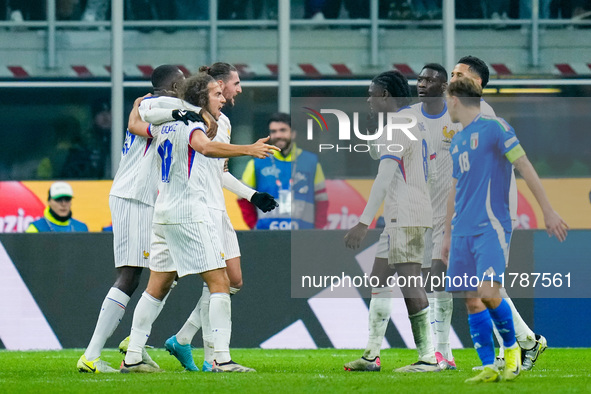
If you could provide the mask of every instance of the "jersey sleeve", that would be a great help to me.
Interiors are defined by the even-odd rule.
[[[378,173],[371,189],[367,204],[359,220],[360,222],[369,226],[373,220],[386,195],[389,186],[393,178],[397,168],[395,161],[386,159],[381,161],[378,169]]]
[[[229,172],[224,172],[222,176],[223,186],[226,189],[235,194],[239,197],[245,199],[249,201],[255,193],[256,191],[250,188],[241,182],[237,179]]]
[[[156,126],[152,124],[149,124],[147,128],[147,131],[148,135],[152,138],[157,138],[160,133],[161,127],[162,126]]]
[[[504,155],[505,155],[510,162],[514,161],[525,154],[521,146],[513,128],[502,118],[497,118],[498,127],[496,129],[496,141],[497,149]]]
[[[395,125],[399,125],[399,127],[395,127],[390,130],[385,126],[381,136],[378,140],[380,160],[386,157],[394,156],[400,158],[404,155],[411,143],[416,141],[411,140],[410,135],[414,136],[415,139],[418,134],[417,121],[416,117],[411,118],[411,115],[402,113],[397,113],[389,115],[388,123]],[[415,123],[410,128],[411,122]],[[410,126],[403,126],[408,124]]]
[[[242,182],[248,186],[252,188],[256,189],[256,179],[255,172],[254,159],[251,159],[247,164],[242,176]]]
[[[199,131],[205,133],[206,133],[206,127],[204,123],[200,122],[190,122],[186,129],[188,131],[187,136],[187,144],[190,145],[191,143],[192,136],[194,132]],[[184,127],[183,123],[178,122],[183,126]]]

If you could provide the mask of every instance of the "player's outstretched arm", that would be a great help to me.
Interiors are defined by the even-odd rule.
[[[251,198],[257,191],[247,186],[239,180],[234,177],[230,172],[224,172],[222,178],[223,187],[227,190],[235,194],[240,198],[250,201]]]
[[[546,228],[548,234],[556,236],[560,242],[564,241],[567,235],[567,231],[569,228],[567,224],[552,207],[540,180],[536,172],[531,163],[525,154],[517,159],[512,163],[524,179],[528,187],[536,199],[542,210]]]
[[[447,207],[446,218],[444,228],[444,236],[442,244],[442,254],[441,258],[444,264],[447,266],[449,262],[449,255],[451,240],[451,221],[453,217],[455,209],[455,199],[457,179],[453,177],[452,184],[448,198],[447,203]]]
[[[135,99],[133,107],[129,116],[128,123],[128,130],[132,133],[144,137],[149,138],[153,137],[149,133],[149,123],[143,121],[139,113],[139,106],[142,100],[150,95],[145,96]]]
[[[273,150],[278,151],[281,150],[275,146],[266,144],[270,137],[263,138],[250,145],[235,145],[214,141],[210,141],[204,133],[200,132],[193,132],[190,143],[192,148],[198,152],[208,157],[225,158],[243,156],[250,156],[258,158],[265,158],[272,154]]]
[[[373,220],[386,195],[387,189],[391,183],[397,168],[397,163],[391,159],[383,159],[380,163],[377,175],[372,187],[366,206],[358,224],[351,229],[345,236],[345,244],[347,248],[355,249],[359,248],[361,243],[366,236],[368,227]]]

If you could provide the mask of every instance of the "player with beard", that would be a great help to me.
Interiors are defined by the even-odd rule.
[[[155,149],[151,135],[138,136],[131,134],[128,129],[122,151],[120,164],[114,179],[109,198],[113,226],[115,266],[117,271],[117,278],[104,299],[94,332],[86,350],[77,363],[77,368],[80,372],[103,373],[119,371],[100,359],[101,352],[107,340],[118,326],[125,312],[128,302],[138,286],[142,272],[149,266],[150,246],[150,238],[154,205],[158,191],[157,186],[158,177],[153,168],[155,164]],[[156,68],[151,77],[155,97],[166,96],[170,100],[177,100],[177,89],[186,78],[177,66],[163,65]],[[193,112],[180,113],[173,109],[161,109],[160,115],[168,120],[181,120],[186,123],[190,120],[202,119]],[[142,359],[145,363],[159,367],[142,348]],[[137,115],[143,118],[146,112],[142,110]]]
[[[281,152],[274,152],[272,156],[264,159],[254,159],[249,161],[242,176],[242,181],[249,186],[270,194],[279,201],[279,209],[266,213],[254,207],[245,200],[238,200],[245,221],[249,228],[279,230],[322,228],[327,224],[328,196],[326,191],[324,175],[316,154],[298,148],[294,142],[295,132],[291,127],[291,116],[285,113],[276,113],[270,117],[268,123],[270,143],[280,148]]]
[[[148,286],[135,310],[128,351],[121,372],[157,372],[160,370],[142,361],[141,353],[154,322],[160,312],[162,301],[168,292],[176,275],[200,274],[211,290],[211,306],[208,310],[214,346],[213,372],[248,372],[254,370],[236,364],[231,360],[229,349],[231,331],[230,282],[227,275],[222,243],[214,226],[215,216],[222,217],[208,209],[208,200],[217,192],[210,188],[221,189],[221,183],[215,181],[219,167],[217,160],[213,159],[246,155],[265,157],[276,148],[265,144],[263,139],[252,145],[240,146],[209,140],[205,135],[205,125],[201,123],[190,123],[187,127],[179,122],[171,122],[159,126],[147,128],[147,133],[156,137],[160,160],[157,165],[160,177],[159,192],[154,211],[150,265],[151,272]],[[204,107],[218,120],[225,102],[221,87],[211,76],[201,73],[187,79],[180,96],[193,106]]]
[[[259,209],[266,211],[274,209],[277,204],[270,194],[258,192],[245,186],[227,171],[227,158],[215,159],[220,170],[214,172],[218,175],[208,189],[216,192],[207,201],[208,208],[219,220],[215,227],[221,231],[219,236],[223,244],[223,250],[226,262],[226,269],[230,282],[230,294],[234,295],[240,290],[243,284],[240,253],[237,237],[227,213],[223,194],[221,186],[256,205]],[[210,293],[208,288],[205,284],[202,296],[186,322],[176,335],[169,338],[165,343],[165,348],[189,371],[200,371],[194,361],[191,350],[191,342],[198,331],[203,327],[204,354],[203,371],[211,371],[213,362],[213,351],[214,347],[209,322],[209,301]],[[235,97],[242,92],[239,75],[235,67],[227,63],[218,62],[210,66],[202,66],[199,71],[213,77],[219,85],[225,100],[225,107],[232,107],[235,103]],[[181,100],[159,100],[146,100],[153,108],[147,111],[147,120],[154,124],[159,124],[168,119],[159,117],[160,113],[153,110],[158,107],[192,109],[187,103]],[[218,129],[214,141],[229,143],[231,136],[231,124],[229,118],[222,112],[217,122]]]

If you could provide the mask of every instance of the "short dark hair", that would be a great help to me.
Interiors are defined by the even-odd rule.
[[[435,63],[429,63],[425,65],[424,65],[421,71],[425,69],[428,69],[433,70],[437,72],[439,77],[444,81],[442,82],[447,82],[448,78],[448,75],[446,70],[441,64]]]
[[[272,114],[269,119],[267,125],[270,125],[271,122],[280,122],[288,124],[291,129],[291,116],[286,113],[278,112],[273,114]]]
[[[477,82],[472,79],[468,77],[462,77],[450,83],[447,89],[448,96],[453,96],[459,98],[460,102],[465,106],[474,106],[479,107],[482,94],[482,88]]]
[[[204,72],[211,76],[216,80],[222,80],[223,82],[227,82],[232,72],[237,72],[237,69],[232,65],[228,63],[222,62],[217,62],[209,66],[202,66],[199,68],[199,72]]]
[[[411,93],[407,78],[398,70],[391,70],[382,73],[372,79],[372,83],[379,85],[384,89],[388,91],[390,95],[397,100],[399,106],[403,107],[409,104]]]
[[[208,86],[211,82],[215,82],[214,78],[205,73],[198,73],[186,79],[181,86],[179,90],[179,97],[193,105],[200,107],[206,107],[209,103],[209,90]]]
[[[475,73],[481,78],[482,82],[481,84],[482,88],[486,87],[489,81],[490,73],[488,67],[484,61],[474,56],[466,56],[461,58],[458,62],[458,64],[465,64]]]
[[[178,66],[167,64],[158,67],[154,70],[151,76],[151,81],[152,85],[155,90],[161,90],[172,91],[174,90],[172,85],[175,80],[175,78],[181,71]]]

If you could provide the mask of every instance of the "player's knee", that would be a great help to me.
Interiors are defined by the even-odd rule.
[[[423,297],[413,298],[406,298],[405,296],[405,302],[407,307],[407,311],[409,315],[413,315],[420,312],[421,311],[428,307],[429,305],[428,301],[424,292],[423,293]]]
[[[120,267],[117,271],[117,278],[113,287],[116,287],[130,297],[135,291],[138,287],[142,272],[142,268],[138,267]]]
[[[473,314],[482,312],[486,307],[480,298],[466,298],[465,302],[468,314]]]
[[[230,283],[228,276],[224,270],[218,270],[216,271],[212,271],[212,274],[207,276],[206,281],[208,287],[211,293],[229,293]]]
[[[236,279],[238,280],[232,280],[234,279],[230,278],[230,283],[229,285],[231,289],[234,288],[238,290],[236,292],[240,290],[243,286],[243,282],[242,278]]]

